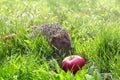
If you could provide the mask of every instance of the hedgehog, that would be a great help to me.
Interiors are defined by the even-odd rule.
[[[59,26],[56,24],[45,24],[43,25],[42,25],[36,28],[32,33],[31,37],[32,39],[35,35],[41,33],[44,37],[45,35],[46,40],[47,39],[51,46],[59,50],[71,50],[72,48],[71,43],[71,39],[69,34],[67,30],[63,29]]]

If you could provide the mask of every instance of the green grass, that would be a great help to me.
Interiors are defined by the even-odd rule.
[[[4,44],[2,40],[0,40],[0,80],[103,80],[107,78],[114,80],[120,80],[120,4],[120,0],[103,0],[105,1],[97,0],[42,0],[0,0],[0,38],[6,35],[11,33],[15,33],[19,36],[17,40],[16,38],[8,40],[7,44]],[[49,23],[58,23],[63,28],[67,29],[70,34],[72,41],[73,51],[60,51],[55,54],[53,49],[51,48],[49,44],[42,35],[36,37],[33,41],[29,38],[28,34],[32,29],[32,27],[40,26],[42,24],[46,24]],[[66,56],[72,54],[83,56],[86,60],[86,65],[74,76],[69,72],[65,73],[61,68],[61,62]]]

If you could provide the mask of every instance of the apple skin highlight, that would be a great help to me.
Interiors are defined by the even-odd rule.
[[[77,55],[73,55],[66,57],[62,62],[62,68],[65,72],[70,71],[74,74],[76,74],[77,71],[81,69],[82,69],[82,68],[85,64],[85,59]]]

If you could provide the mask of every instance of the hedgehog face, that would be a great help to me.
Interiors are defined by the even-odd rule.
[[[70,37],[68,33],[63,34],[65,33],[61,34],[57,34],[53,36],[51,42],[50,41],[51,45],[52,45],[58,49],[61,50],[71,50],[72,49],[71,45],[71,41]]]

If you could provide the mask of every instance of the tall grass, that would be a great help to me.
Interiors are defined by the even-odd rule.
[[[120,36],[120,9],[119,0],[103,0],[105,1],[97,0],[73,0],[75,1],[69,0],[58,0],[60,1],[52,0],[8,0],[0,0],[0,38],[4,36],[12,33],[16,33],[18,37],[10,39],[5,43],[4,43],[1,38],[0,42],[0,80],[26,80],[24,79],[31,80],[102,80],[106,79],[119,80],[120,78]],[[33,28],[42,24],[46,24],[51,23],[59,24],[63,28],[67,29],[70,34],[72,41],[73,51],[62,51],[54,52],[54,50],[42,35],[37,36],[34,40],[30,40],[29,36],[29,32],[31,32]],[[86,65],[74,76],[69,72],[65,73],[61,68],[61,61],[67,56],[72,54],[80,55],[86,59]]]

